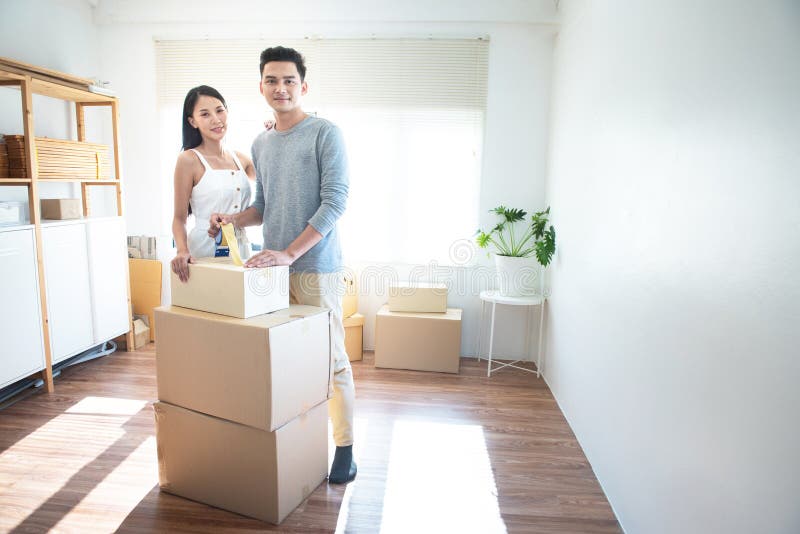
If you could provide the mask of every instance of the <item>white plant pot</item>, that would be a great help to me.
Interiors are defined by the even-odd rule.
[[[500,295],[513,297],[520,296],[529,296],[535,294],[537,289],[540,285],[541,268],[535,257],[525,258],[495,255],[495,262],[499,285]]]

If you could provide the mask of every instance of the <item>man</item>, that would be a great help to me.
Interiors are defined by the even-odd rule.
[[[251,206],[240,214],[212,214],[209,234],[215,236],[222,224],[231,223],[238,228],[263,224],[264,249],[246,262],[245,267],[290,265],[290,299],[292,303],[323,307],[332,309],[331,338],[334,363],[333,394],[329,404],[329,413],[332,420],[336,451],[329,475],[330,483],[347,483],[355,478],[357,469],[352,457],[354,388],[351,368],[345,351],[341,301],[342,297],[341,254],[336,222],[344,211],[348,192],[347,162],[343,139],[340,130],[330,122],[307,115],[301,108],[301,99],[307,92],[305,59],[293,48],[275,47],[263,50],[260,60],[260,92],[274,112],[275,127],[260,134],[252,144],[252,157],[256,172],[256,197]]]

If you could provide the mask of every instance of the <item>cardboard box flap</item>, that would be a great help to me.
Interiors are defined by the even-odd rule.
[[[343,319],[343,326],[346,328],[356,326],[363,326],[365,322],[365,319],[363,315],[357,313],[349,317]]]
[[[388,315],[395,316],[412,317],[428,319],[442,320],[461,321],[462,310],[457,308],[447,308],[446,313],[435,314],[424,312],[398,312],[390,311],[385,304],[378,312],[378,315]]]
[[[271,313],[256,316],[244,319],[176,306],[164,306],[157,308],[157,311],[165,311],[199,319],[236,324],[246,327],[259,328],[259,329],[270,328],[300,319],[318,314],[329,313],[328,309],[311,306],[299,305],[293,305],[289,308],[285,308]]]

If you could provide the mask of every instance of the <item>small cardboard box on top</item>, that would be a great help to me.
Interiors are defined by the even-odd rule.
[[[435,313],[447,313],[447,298],[448,290],[445,284],[419,282],[404,282],[389,285],[388,310],[394,312]]]
[[[444,313],[418,313],[389,311],[388,306],[383,306],[378,312],[376,318],[375,347],[375,367],[455,373],[459,373],[461,332],[461,309],[450,308]]]
[[[160,487],[164,491],[278,525],[288,515],[324,480],[327,472],[327,402],[323,401],[302,415],[293,419],[273,432],[269,432],[203,414],[164,402],[154,403],[157,437]]]
[[[158,397],[161,401],[267,431],[275,430],[328,398],[332,375],[329,310],[310,306],[293,305],[286,309],[246,319],[241,319],[173,306],[155,309],[155,319],[159,332],[156,350]]]
[[[189,265],[190,276],[188,282],[181,282],[175,273],[171,271],[171,287],[172,305],[240,318],[247,318],[289,308],[289,266],[283,266],[260,268],[246,268],[234,265],[231,259],[227,257],[218,258],[201,258]]]

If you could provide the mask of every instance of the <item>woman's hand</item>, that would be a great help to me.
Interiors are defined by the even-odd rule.
[[[189,278],[189,270],[188,263],[194,263],[194,260],[189,252],[186,252],[178,252],[178,253],[171,263],[171,268],[178,276],[181,282],[187,282]]]
[[[223,224],[234,223],[234,214],[211,213],[212,214],[209,220],[209,228],[207,234],[212,238],[216,238],[216,236],[219,232]]]

